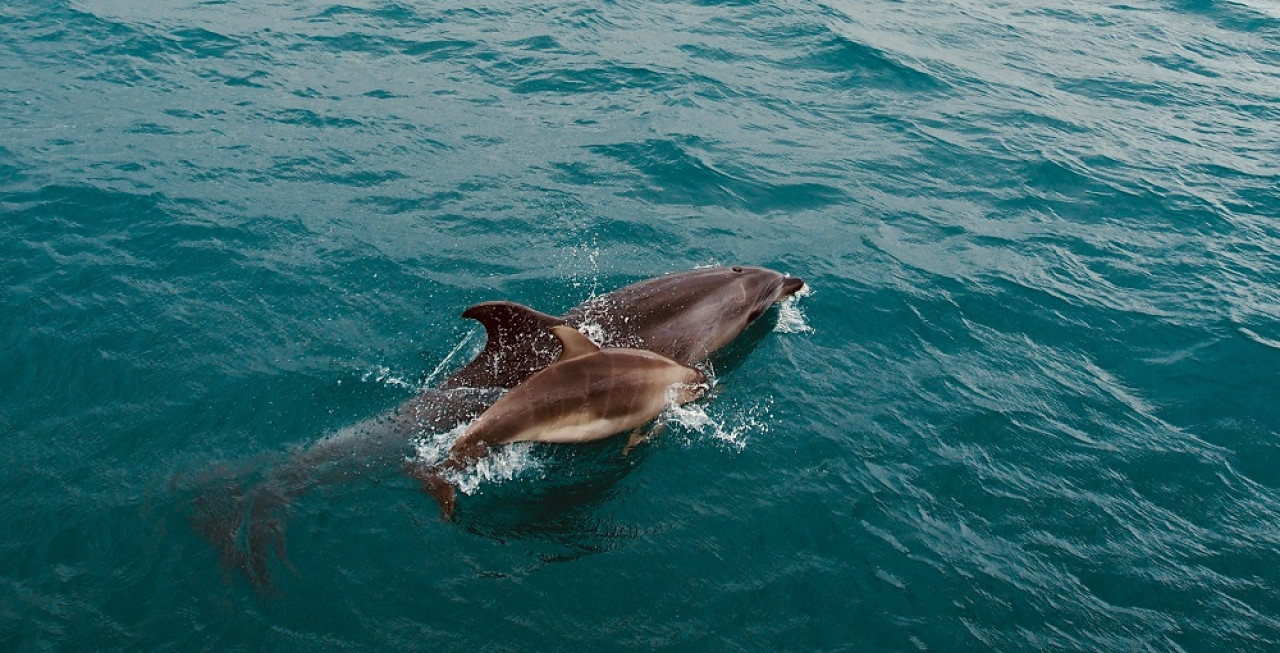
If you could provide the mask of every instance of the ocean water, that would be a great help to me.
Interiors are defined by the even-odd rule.
[[[206,650],[1276,650],[1280,641],[1280,14],[1276,0],[1010,3],[961,0],[697,0],[549,2],[11,0],[0,5],[0,427],[0,649],[8,651],[177,649]],[[391,409],[466,360],[484,334],[458,314],[476,301],[508,298],[553,314],[635,280],[709,264],[757,264],[805,278],[810,288],[714,359],[716,393],[676,414],[653,441],[624,459],[619,444],[508,449],[475,477],[453,523],[393,465],[348,471],[300,496],[287,510],[285,555],[270,557],[270,586],[252,585],[192,525],[204,492],[262,474],[292,451]]]

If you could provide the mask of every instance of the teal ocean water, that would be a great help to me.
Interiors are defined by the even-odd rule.
[[[726,0],[540,2],[15,0],[0,5],[0,406],[0,650],[204,650],[1276,650],[1280,641],[1280,8],[1274,0],[1104,3]],[[556,315],[592,296],[659,274],[715,264],[761,265],[806,279],[810,294],[778,310],[714,360],[718,391],[677,415],[654,441],[624,460],[617,442],[574,448],[516,446],[474,482],[453,523],[395,465],[349,468],[296,499],[286,512],[287,555],[270,557],[271,586],[256,589],[192,526],[207,492],[258,477],[298,448],[393,408],[467,360],[485,337],[460,311],[475,302],[507,298]]]

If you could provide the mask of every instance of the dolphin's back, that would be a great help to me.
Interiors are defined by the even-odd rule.
[[[700,384],[704,379],[699,372],[647,351],[627,349],[608,349],[553,365],[539,372],[498,401],[472,425],[469,435],[490,444],[524,441],[551,443],[569,443],[596,440],[643,425],[657,416],[666,407],[668,390],[675,384]]]
[[[778,299],[786,277],[769,269],[734,266],[699,269],[646,280],[589,300],[570,310],[563,318],[573,326],[594,325],[606,336],[605,345],[637,348],[652,351],[682,364],[691,364],[703,359],[733,339],[765,308]]]

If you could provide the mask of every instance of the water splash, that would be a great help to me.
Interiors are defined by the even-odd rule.
[[[377,365],[364,371],[361,376],[361,382],[371,382],[380,383],[389,386],[398,387],[413,390],[418,389],[419,385],[401,377],[388,367],[380,365]]]
[[[739,452],[744,450],[752,437],[764,435],[769,432],[771,417],[771,402],[765,401],[748,407],[744,410],[735,409],[725,414],[715,415],[709,410],[710,405],[700,402],[686,404],[682,406],[670,405],[658,419],[660,423],[678,427],[684,431],[691,432],[703,437],[709,437],[713,442]],[[695,438],[690,438],[685,442],[692,443]]]
[[[595,297],[600,294],[599,279],[601,273],[600,258],[602,251],[597,241],[593,237],[590,242],[586,242],[570,247],[568,253],[568,258],[573,268],[569,284],[576,289],[584,287],[589,287],[589,297]]]
[[[527,441],[491,448],[489,454],[468,469],[459,471],[444,470],[444,478],[463,493],[471,496],[484,484],[508,481],[521,474],[540,468],[540,462],[533,454],[535,446]],[[464,434],[470,423],[461,423],[450,431],[419,439],[414,443],[415,453],[410,462],[421,464],[431,467],[443,462],[453,444]]]
[[[449,352],[424,380],[422,384],[423,387],[428,387],[434,384],[442,371],[451,366],[451,363],[461,350],[462,351],[471,342],[477,329],[472,329],[466,333],[459,343]],[[479,349],[473,347],[472,357],[479,353]]]
[[[517,476],[540,467],[540,462],[533,454],[535,444],[527,442],[519,442],[502,447],[492,452],[467,471],[458,473],[449,478],[461,492],[470,495],[475,493],[482,484],[507,482]]]
[[[773,331],[780,333],[813,333],[814,329],[808,325],[805,315],[798,305],[800,298],[812,295],[812,289],[808,284],[804,284],[798,291],[791,296],[784,298],[779,304],[778,320]]]
[[[608,346],[608,335],[601,324],[594,322],[584,322],[578,326],[578,331],[582,333],[586,336],[593,342],[603,346]]]

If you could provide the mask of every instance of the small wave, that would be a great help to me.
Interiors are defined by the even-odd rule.
[[[1232,4],[1240,5],[1264,14],[1272,18],[1280,19],[1280,3],[1275,0],[1233,0]]]
[[[378,365],[366,370],[361,375],[361,382],[369,382],[371,381],[389,386],[397,387],[414,390],[418,389],[418,384],[407,380],[401,377],[388,367],[380,365]]]
[[[1271,348],[1280,350],[1280,341],[1279,341],[1265,337],[1248,328],[1241,326],[1236,327],[1240,332],[1251,340],[1257,343]]]
[[[634,168],[643,175],[647,182],[636,187],[628,195],[662,205],[710,206],[733,210],[743,209],[758,214],[814,209],[841,204],[849,199],[845,191],[835,186],[792,177],[782,172],[758,168],[741,168],[710,154],[715,149],[705,140],[694,136],[670,139],[650,139],[639,142],[621,142],[588,146],[589,151]]]
[[[805,316],[798,304],[800,298],[809,296],[813,293],[809,284],[804,284],[799,291],[781,301],[779,305],[778,321],[772,331],[782,333],[811,333],[815,330],[808,324]]]

